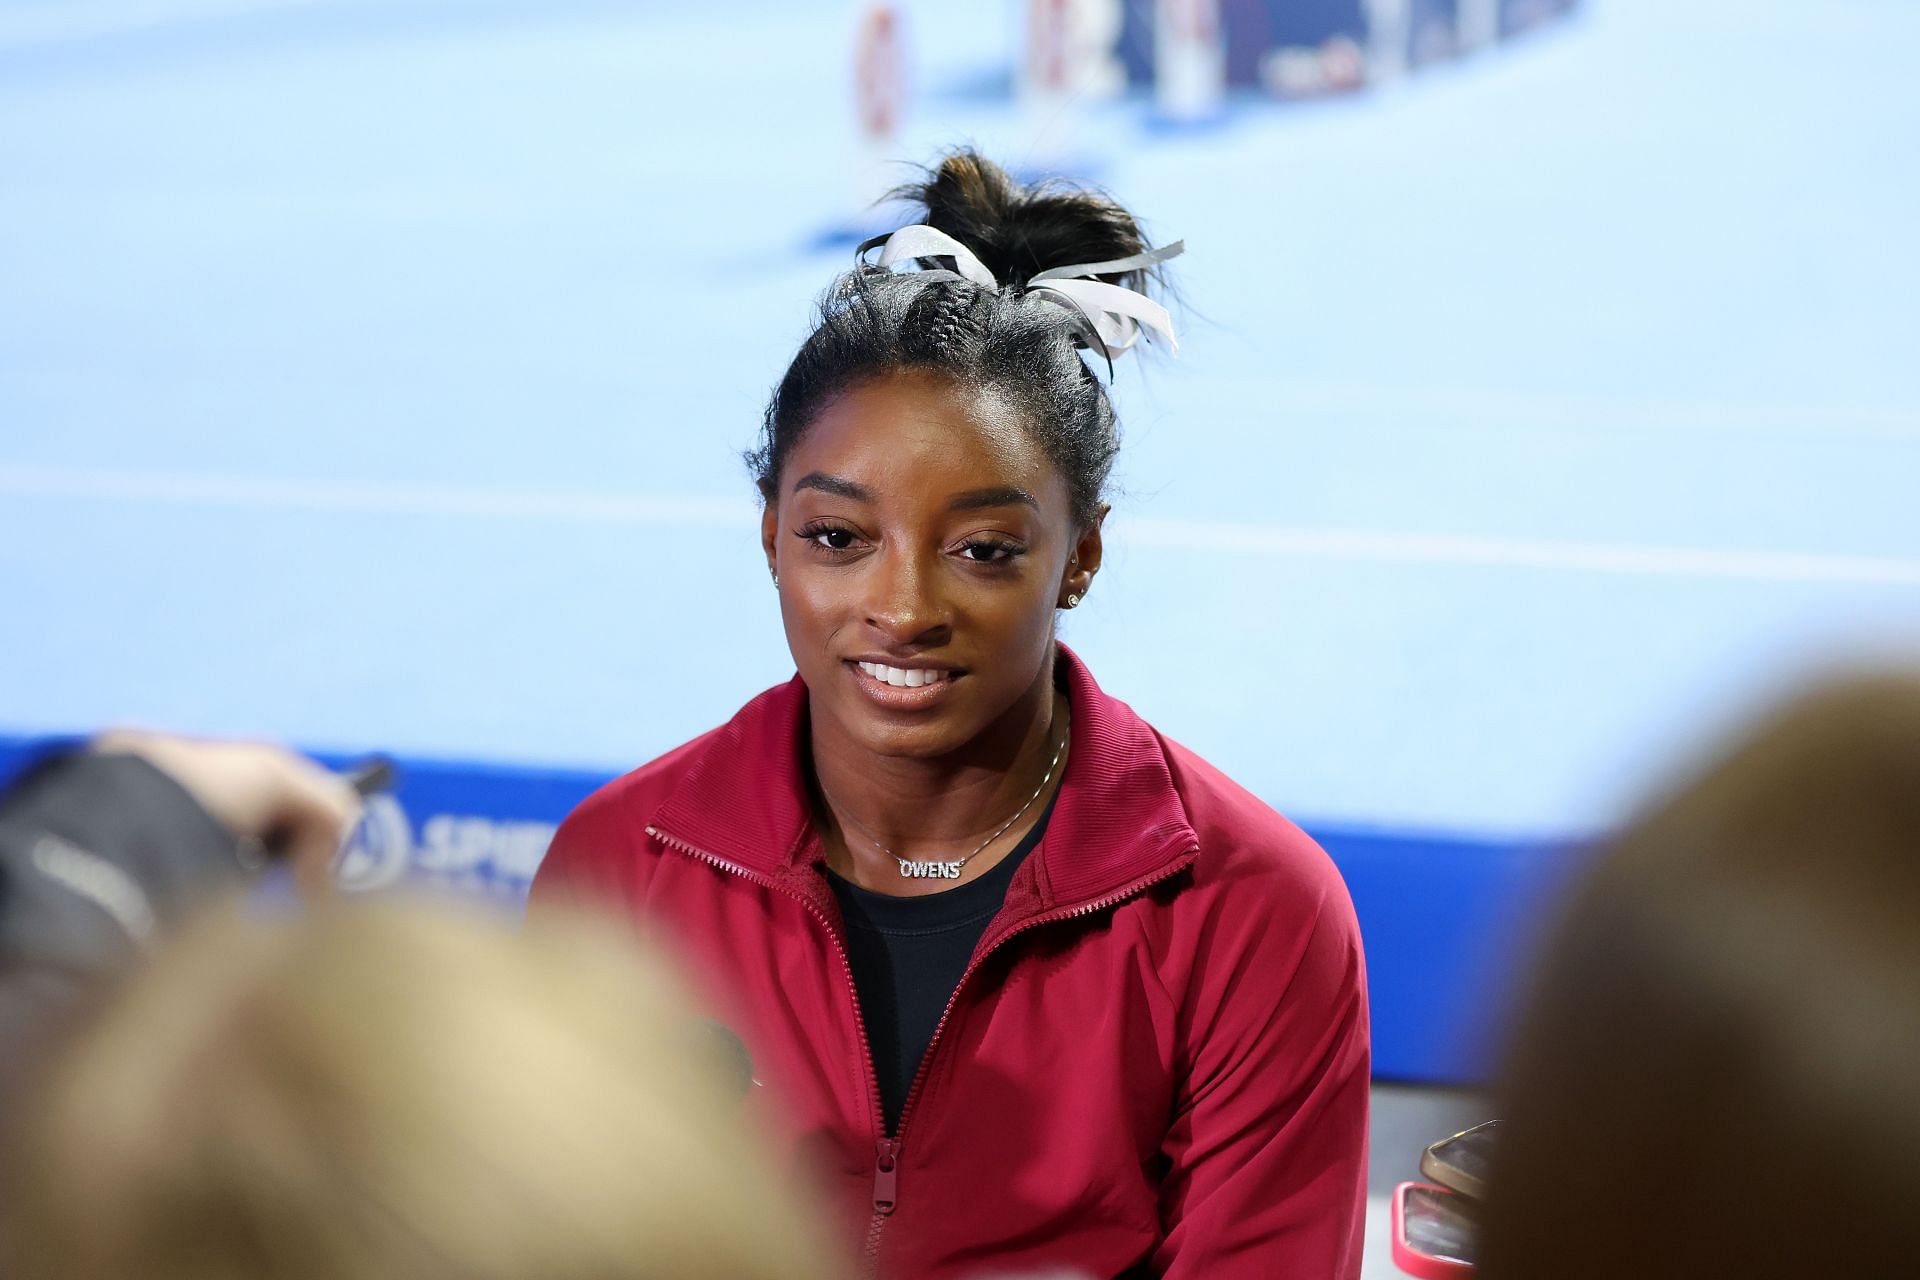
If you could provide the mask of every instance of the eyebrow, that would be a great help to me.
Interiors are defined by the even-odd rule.
[[[1015,486],[1002,486],[969,491],[958,494],[949,500],[948,509],[954,511],[964,511],[1016,505],[1025,505],[1038,510],[1039,504],[1035,497],[1026,491]]]
[[[872,492],[864,486],[843,478],[825,473],[813,472],[802,477],[792,486],[795,492],[805,489],[814,489],[828,494],[862,502],[871,503],[874,499]]]
[[[947,504],[950,511],[968,511],[1008,506],[1025,505],[1038,510],[1040,504],[1032,494],[1016,486],[999,486],[967,491],[954,495]],[[793,491],[810,489],[860,502],[873,503],[875,499],[872,490],[853,481],[827,473],[811,472],[794,482]]]

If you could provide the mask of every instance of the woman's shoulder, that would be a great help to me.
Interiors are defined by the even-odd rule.
[[[1358,921],[1346,883],[1330,857],[1310,835],[1190,749],[1157,734],[1198,845],[1188,892],[1172,896],[1174,914],[1185,911],[1195,955],[1219,958],[1223,949],[1239,957],[1232,962],[1200,965],[1194,972],[1205,982],[1207,973],[1268,974],[1268,985],[1241,983],[1243,996],[1262,991],[1296,1001],[1317,1001],[1332,1010],[1349,1010],[1352,1000],[1364,1001],[1364,958]],[[1217,998],[1226,999],[1233,984],[1208,986]]]
[[[1195,867],[1201,877],[1251,887],[1248,882],[1265,883],[1292,896],[1302,891],[1346,900],[1345,884],[1330,858],[1312,836],[1197,753],[1156,730],[1177,795],[1195,832],[1201,855]]]
[[[730,719],[598,788],[581,803],[568,820],[588,823],[627,822],[637,818],[642,830],[665,800],[705,762],[732,754],[759,757],[778,751],[790,743],[805,702],[804,687],[796,678],[761,692],[741,707]]]
[[[1308,834],[1195,752],[1168,736],[1125,702],[1101,689],[1079,657],[1064,646],[1060,647],[1067,682],[1078,715],[1090,726],[1084,736],[1104,774],[1103,802],[1156,828],[1185,822],[1197,850],[1190,879],[1204,902],[1221,896],[1215,890],[1229,889],[1228,897],[1256,911],[1283,905],[1294,907],[1346,902],[1345,885],[1323,850]],[[1076,727],[1076,752],[1083,736]]]
[[[653,815],[725,726],[704,734],[600,786],[579,803],[559,825],[534,880],[535,899],[559,885],[597,882],[611,876],[651,842],[646,831]]]
[[[724,731],[727,726],[718,726],[609,781],[590,793],[569,815],[561,827],[564,832],[568,826],[604,829],[610,826],[634,826],[643,833],[653,814]]]
[[[797,680],[762,692],[728,721],[601,786],[586,797],[559,826],[542,868],[543,875],[592,874],[592,864],[629,861],[635,851],[653,846],[648,829],[670,801],[692,787],[695,793],[712,789],[713,776],[759,763],[780,743],[791,743],[794,723],[805,697]]]

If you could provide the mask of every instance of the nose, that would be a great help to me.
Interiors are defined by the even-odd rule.
[[[952,632],[948,607],[940,592],[936,566],[905,549],[893,549],[873,558],[865,619],[890,648],[929,647],[944,642]]]

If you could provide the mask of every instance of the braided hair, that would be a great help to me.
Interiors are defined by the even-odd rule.
[[[871,378],[909,371],[933,372],[971,389],[996,392],[1022,411],[1026,427],[1066,480],[1075,522],[1084,528],[1095,522],[1118,444],[1115,414],[1106,389],[1079,354],[1085,322],[1072,311],[1025,287],[1032,277],[1054,266],[1125,259],[1147,248],[1135,218],[1110,197],[1053,180],[1025,186],[969,148],[951,153],[925,179],[893,193],[924,208],[924,222],[965,244],[1002,284],[997,291],[947,273],[901,273],[865,264],[838,278],[820,303],[816,325],[783,375],[766,410],[760,445],[746,457],[764,498],[776,496],[783,464],[822,407],[852,386]],[[1139,290],[1148,273],[1136,269],[1097,278]]]

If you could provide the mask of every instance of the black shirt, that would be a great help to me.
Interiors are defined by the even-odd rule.
[[[1041,839],[1052,815],[1052,798],[1037,824],[1005,858],[979,878],[940,893],[916,897],[889,896],[860,888],[830,870],[826,873],[845,922],[849,958],[882,1099],[887,1133],[896,1134],[907,1095],[939,1021],[991,919],[1000,909],[1015,871]]]

